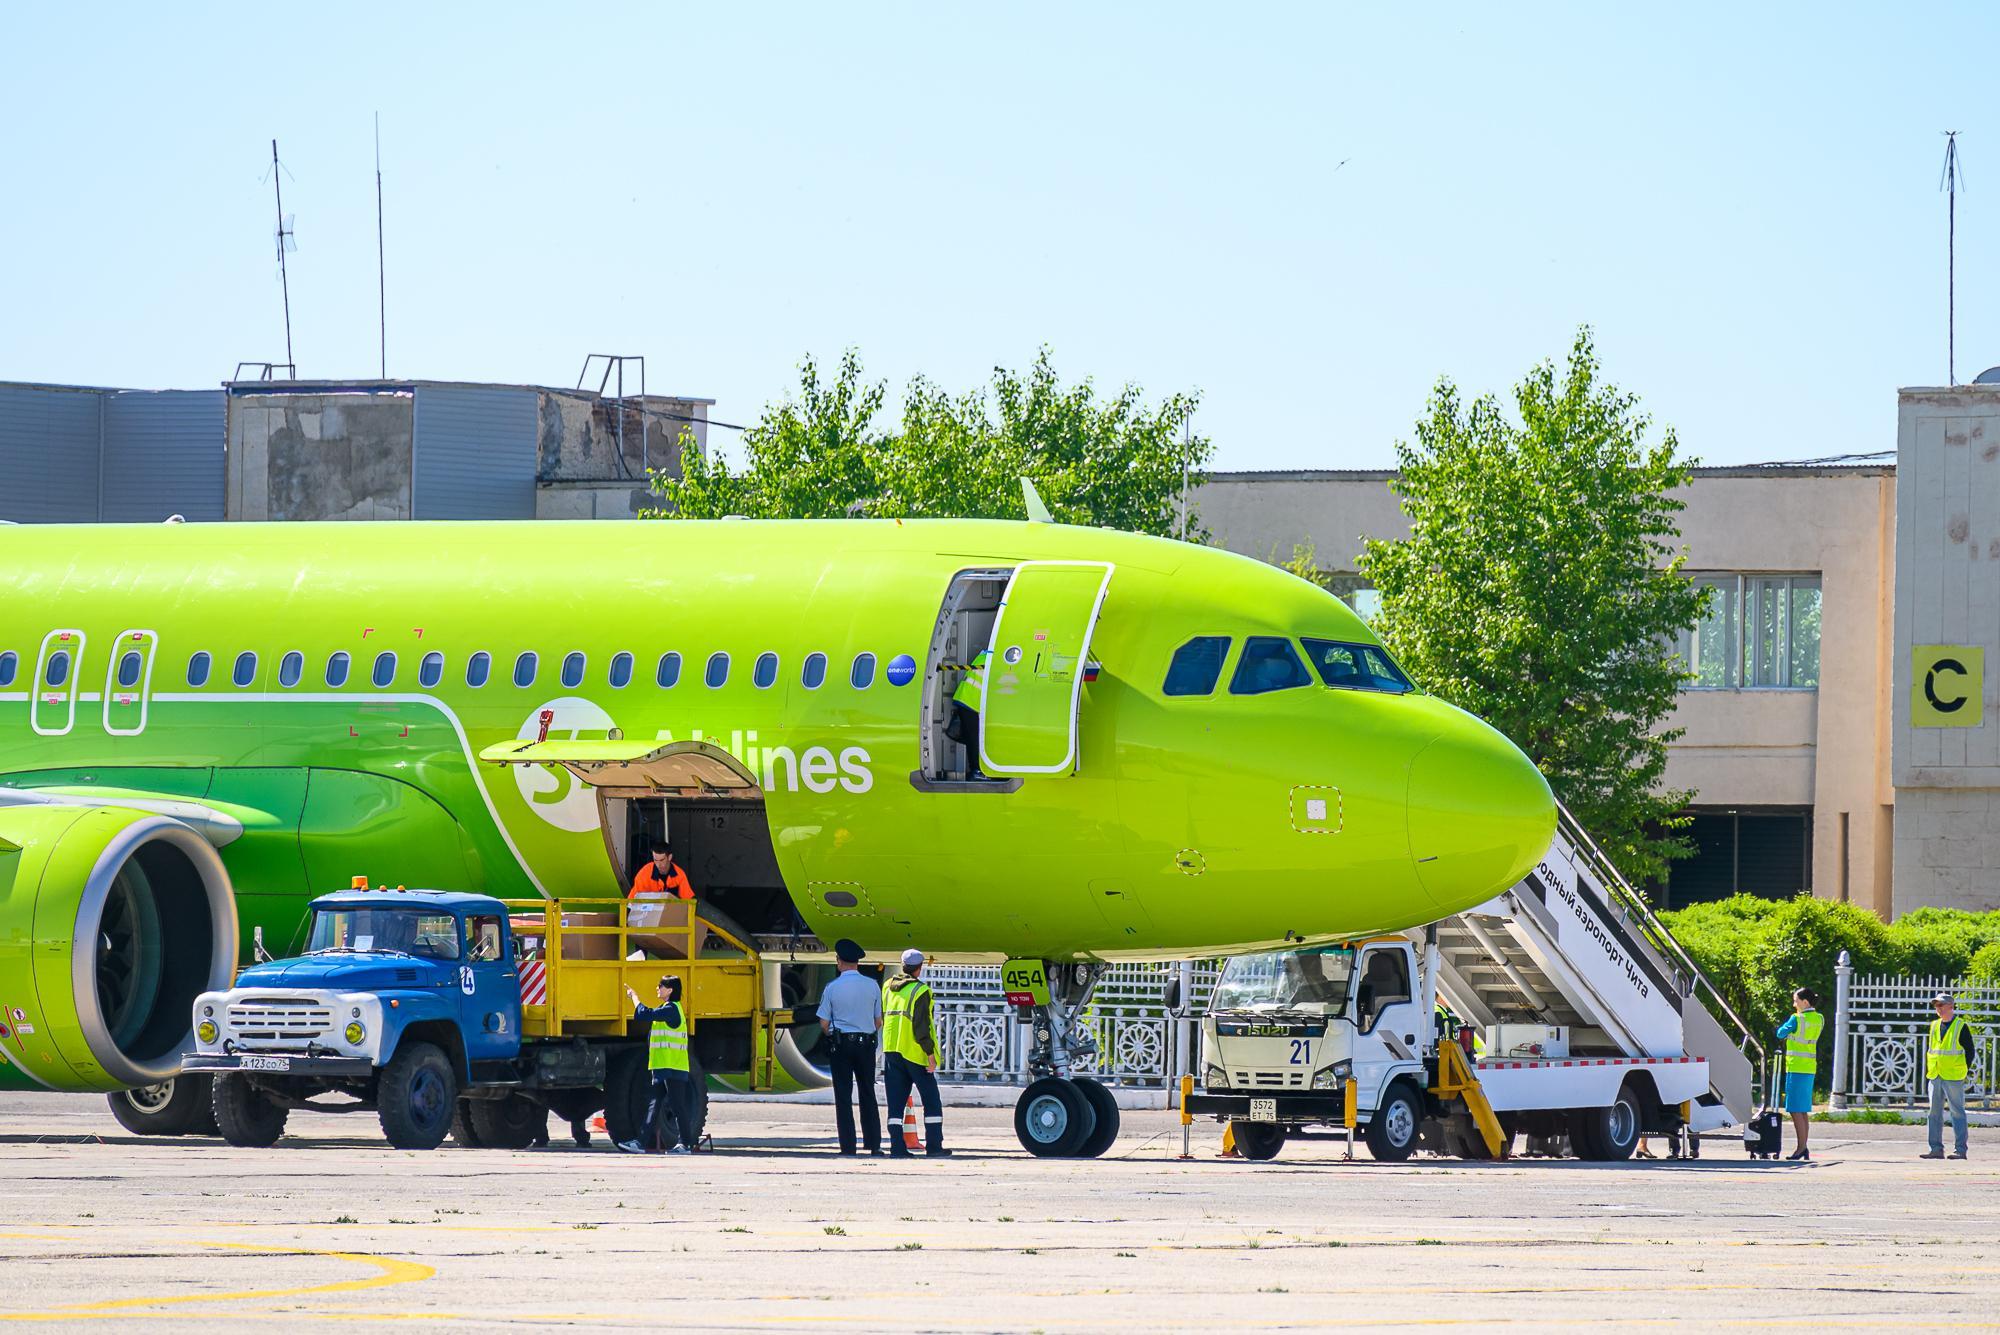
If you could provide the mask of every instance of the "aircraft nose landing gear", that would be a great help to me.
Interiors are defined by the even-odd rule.
[[[1099,1157],[1117,1138],[1120,1116],[1112,1091],[1092,1078],[1073,1074],[1073,1066],[1097,1054],[1096,1038],[1081,1021],[1081,1012],[1106,966],[1098,963],[1044,963],[1048,1000],[1021,1008],[1031,1013],[1033,1043],[1029,1057],[1029,1072],[1035,1077],[1017,1102],[1014,1125],[1021,1145],[1037,1157]]]

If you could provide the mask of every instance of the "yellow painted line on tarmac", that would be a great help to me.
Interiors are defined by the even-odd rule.
[[[339,1260],[375,1267],[379,1273],[366,1277],[279,1289],[145,1296],[66,1305],[35,1312],[0,1312],[0,1321],[42,1321],[99,1319],[120,1316],[130,1311],[187,1304],[226,1303],[354,1292],[426,1280],[435,1276],[436,1268],[420,1263],[364,1253],[285,1247],[254,1243],[193,1241],[180,1244],[218,1249],[250,1251]],[[75,1236],[23,1233],[3,1233],[0,1237],[74,1243]]]

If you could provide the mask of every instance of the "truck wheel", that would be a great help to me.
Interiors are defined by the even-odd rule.
[[[174,1136],[192,1134],[218,1134],[213,1109],[212,1077],[202,1074],[189,1074],[155,1084],[117,1091],[106,1096],[113,1117],[127,1130],[141,1136]]]
[[[257,1090],[245,1076],[226,1074],[215,1078],[212,1083],[213,1111],[222,1138],[233,1147],[265,1148],[275,1144],[282,1136],[289,1110],[285,1105]]]
[[[1121,1117],[1115,1096],[1111,1090],[1096,1080],[1086,1077],[1075,1077],[1072,1082],[1092,1104],[1096,1120],[1094,1128],[1076,1150],[1076,1158],[1100,1158],[1114,1143],[1119,1133]]]
[[[643,1131],[647,1112],[650,1077],[639,1050],[629,1050],[611,1056],[607,1068],[604,1111],[607,1133],[615,1145],[638,1140]]]
[[[1600,1161],[1622,1161],[1631,1157],[1639,1140],[1643,1123],[1643,1109],[1639,1098],[1629,1084],[1622,1087],[1612,1105],[1602,1108],[1577,1110],[1573,1115],[1572,1140],[1580,1157]]]
[[[1278,1154],[1286,1138],[1286,1128],[1278,1124],[1235,1121],[1230,1124],[1236,1149],[1245,1160],[1264,1161],[1274,1159]]]
[[[451,1128],[452,1137],[464,1148],[481,1148],[485,1145],[472,1121],[471,1112],[472,1100],[462,1098],[456,1101]]]
[[[549,1110],[542,1104],[521,1094],[511,1094],[503,1099],[460,1100],[460,1106],[470,1103],[470,1119],[475,1133],[484,1146],[514,1150],[523,1149],[534,1143],[537,1130],[546,1131]]]
[[[385,1136],[395,1148],[428,1150],[438,1147],[450,1129],[457,1100],[457,1077],[449,1058],[437,1046],[422,1041],[403,1044],[378,1076],[377,1111]]]
[[[1417,1097],[1405,1082],[1399,1080],[1392,1083],[1370,1121],[1365,1133],[1366,1143],[1374,1160],[1386,1162],[1402,1162],[1410,1158],[1417,1145],[1423,1112]]]
[[[1026,1088],[1018,1099],[1014,1119],[1017,1138],[1023,1147],[1037,1157],[1072,1157],[1094,1131],[1096,1116],[1093,1102],[1070,1080],[1051,1076],[1037,1079]],[[900,1111],[891,1110],[892,1118]]]

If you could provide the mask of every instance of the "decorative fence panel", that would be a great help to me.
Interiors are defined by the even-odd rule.
[[[1837,1109],[1853,1106],[1927,1107],[1930,1094],[1924,1072],[1928,1027],[1936,1016],[1930,1000],[1940,991],[1954,994],[1958,1013],[1975,1029],[1975,1057],[1969,1068],[1966,1090],[1968,1107],[2000,1112],[2000,986],[1973,984],[1959,979],[1888,975],[1855,975],[1844,951],[1836,970],[1837,980],[1832,1106]]]
[[[1192,964],[1119,964],[1107,968],[1082,1016],[1098,1041],[1096,1064],[1081,1066],[1112,1086],[1167,1090],[1185,1073],[1200,1074],[1200,1020],[1219,969],[1216,963]],[[939,1078],[952,1082],[1023,1085],[1032,1036],[1016,1009],[1004,1003],[998,967],[934,966],[924,974],[933,987],[941,1050]],[[1170,1013],[1163,1004],[1163,989],[1178,976],[1182,982],[1182,1007]]]

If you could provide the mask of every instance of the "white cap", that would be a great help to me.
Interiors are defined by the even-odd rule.
[[[905,972],[910,972],[924,965],[925,961],[924,953],[916,948],[911,948],[904,951],[901,957],[901,963]]]

